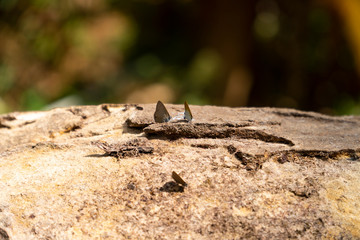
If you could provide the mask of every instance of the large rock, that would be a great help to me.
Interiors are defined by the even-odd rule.
[[[0,239],[142,239],[146,238],[169,239],[281,239],[295,238],[308,239],[320,238],[343,239],[360,239],[360,116],[334,117],[289,109],[263,108],[235,108],[204,106],[190,106],[194,117],[193,123],[176,122],[153,124],[154,104],[144,105],[104,105],[98,106],[84,106],[56,109],[46,112],[25,112],[0,115]],[[184,110],[182,105],[166,105],[171,115]],[[182,184],[178,178],[172,179],[173,170],[188,184]]]

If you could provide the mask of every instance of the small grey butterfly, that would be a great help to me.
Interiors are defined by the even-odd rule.
[[[185,119],[190,122],[193,118],[191,111],[187,102],[188,101],[185,101],[184,106],[185,109],[184,114],[184,119]]]
[[[160,101],[158,101],[156,107],[156,109],[154,115],[154,119],[156,123],[161,123],[170,121],[171,117],[163,103]]]

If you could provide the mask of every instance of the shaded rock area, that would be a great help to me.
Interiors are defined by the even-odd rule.
[[[23,112],[0,115],[0,239],[219,239],[360,239],[360,116],[335,117],[289,109],[263,108],[236,108],[205,106],[190,106],[194,118],[193,122],[153,123],[155,104],[134,105],[104,104],[99,106],[83,106],[55,109],[45,112]],[[182,105],[166,105],[172,117],[184,110]]]

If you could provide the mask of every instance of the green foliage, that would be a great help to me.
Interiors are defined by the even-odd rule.
[[[0,112],[18,110],[35,110],[63,104],[98,104],[104,102],[126,102],[131,100],[150,101],[155,97],[161,100],[182,103],[186,100],[191,104],[223,104],[229,91],[232,87],[230,80],[237,68],[245,69],[249,76],[237,77],[234,91],[240,93],[231,97],[242,99],[245,93],[248,106],[262,106],[296,107],[306,110],[322,111],[333,114],[357,114],[359,106],[358,96],[360,87],[352,53],[334,17],[334,13],[325,7],[314,4],[296,2],[290,3],[277,0],[263,0],[247,2],[197,1],[151,1],[147,0],[133,1],[67,1],[33,0],[29,1],[1,0],[0,8]],[[154,93],[152,97],[141,96],[141,90],[160,85],[169,91],[165,93]],[[243,83],[251,84],[248,92],[241,91],[247,87]],[[235,100],[234,106],[246,104]]]
[[[14,83],[14,73],[10,66],[5,64],[0,64],[0,93],[1,95],[6,93],[12,87]]]
[[[40,94],[37,90],[30,88],[23,93],[22,98],[22,104],[25,108],[27,110],[37,110],[41,109],[45,107],[47,103],[44,97],[41,96],[41,92]]]

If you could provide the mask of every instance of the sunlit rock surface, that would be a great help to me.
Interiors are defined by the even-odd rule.
[[[153,119],[155,104],[141,105],[126,105],[104,104],[99,106],[84,106],[56,109],[46,112],[34,112],[12,113],[0,116],[0,239],[143,239],[147,238],[166,239],[283,239],[294,238],[309,239],[320,238],[355,239],[360,238],[360,117],[334,117],[289,109],[263,108],[234,108],[207,106],[190,106],[194,119],[191,123],[182,122],[154,124]],[[170,114],[174,116],[183,111],[183,105],[166,105]],[[188,185],[179,184],[171,178],[174,170]]]

